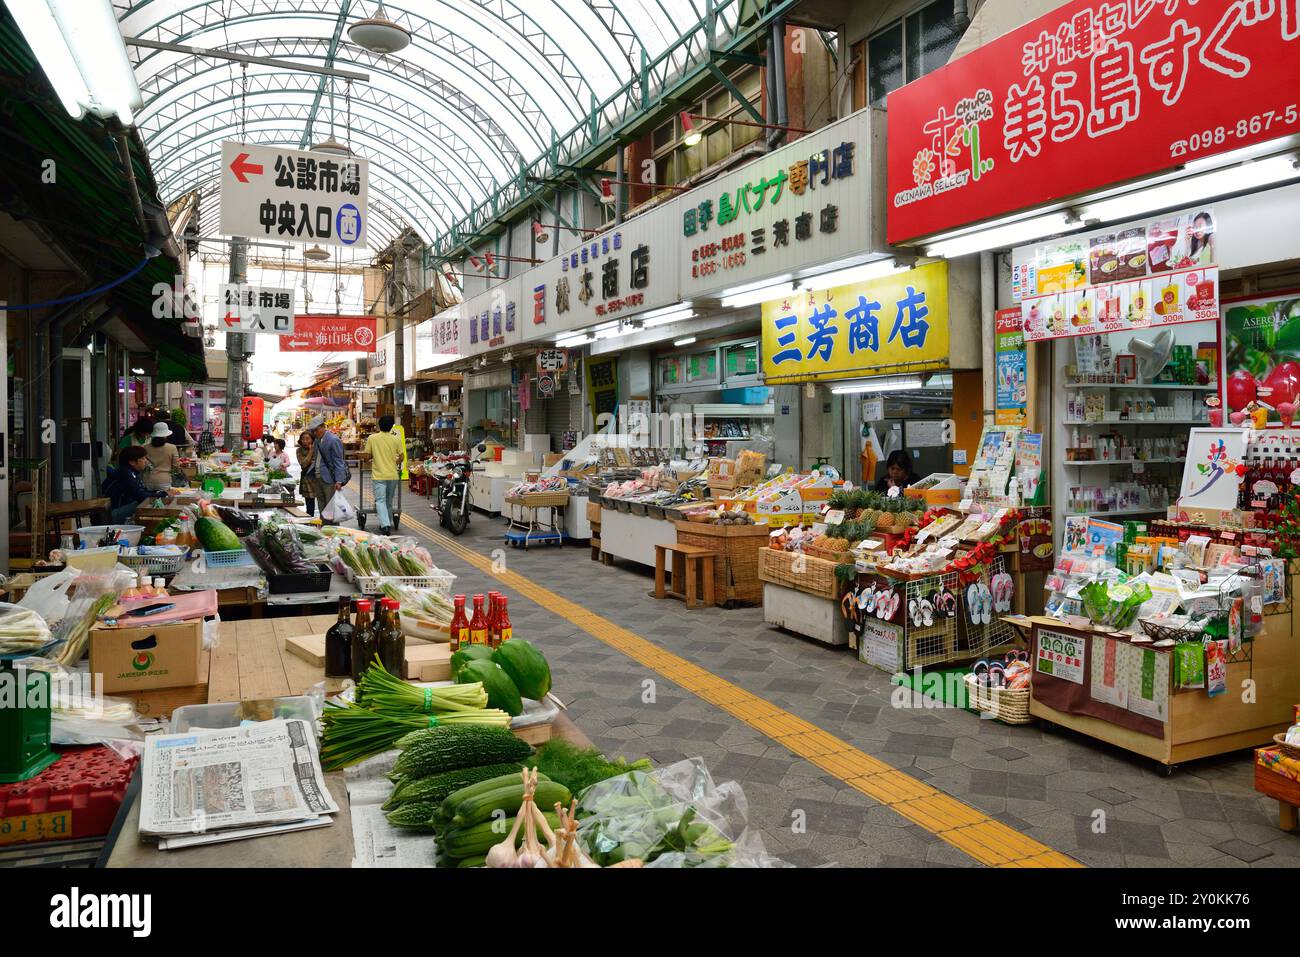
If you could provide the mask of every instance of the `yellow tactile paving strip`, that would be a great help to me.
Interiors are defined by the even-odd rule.
[[[601,641],[731,715],[879,803],[886,806],[984,865],[1010,867],[1080,867],[1079,862],[1034,840],[962,802],[935,789],[800,718],[514,572],[493,572],[493,561],[404,514],[403,521],[452,554],[487,573]]]

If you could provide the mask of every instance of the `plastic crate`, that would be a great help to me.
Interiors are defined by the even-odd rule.
[[[24,782],[0,786],[0,845],[93,837],[108,834],[118,812],[138,759],[124,760],[104,745],[63,748],[59,760],[39,774]]]
[[[185,552],[178,555],[119,555],[119,562],[127,567],[156,576],[168,577],[177,574],[188,557]]]
[[[203,551],[203,557],[206,564],[213,567],[225,567],[248,566],[256,564],[252,555],[244,548],[229,550]]]
[[[186,705],[175,709],[171,718],[170,733],[182,733],[193,728],[204,729],[225,729],[238,727],[244,723],[277,719],[302,719],[314,723],[320,716],[316,700],[310,696],[286,696],[271,699]]]
[[[435,591],[445,598],[450,598],[453,584],[456,578],[454,574],[446,571],[438,570],[427,576],[366,576],[357,578],[357,584],[362,594],[380,594],[385,584],[391,584],[416,589]]]
[[[308,573],[281,574],[268,576],[268,591],[273,594],[304,594],[329,592],[333,573],[327,566],[320,571]]]

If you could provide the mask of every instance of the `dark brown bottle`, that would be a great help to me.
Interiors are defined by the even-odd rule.
[[[351,620],[349,598],[345,596],[339,599],[338,618],[335,624],[330,627],[325,636],[325,673],[327,677],[339,677],[343,678],[351,676],[351,654],[352,638],[355,630]]]
[[[382,626],[379,631],[379,654],[385,669],[399,678],[404,677],[405,665],[405,637],[401,629],[399,614],[399,604],[396,600],[385,598],[381,603],[383,610]]]
[[[351,672],[354,681],[359,681],[361,676],[373,663],[378,648],[376,630],[371,618],[372,604],[370,600],[363,599],[357,602],[357,612],[352,639]]]

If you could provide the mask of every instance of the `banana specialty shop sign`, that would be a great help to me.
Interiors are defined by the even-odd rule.
[[[798,291],[784,298],[765,303],[762,310],[762,367],[766,382],[816,381],[946,368],[949,360],[948,263],[940,261],[863,283],[816,291]]]

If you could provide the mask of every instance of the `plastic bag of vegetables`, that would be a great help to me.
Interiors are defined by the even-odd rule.
[[[649,867],[766,867],[789,866],[767,854],[757,833],[748,829],[746,800],[739,784],[731,782],[715,785],[701,758],[692,758],[649,772],[634,771],[589,786],[579,798],[580,835],[590,857],[604,867],[637,857]]]

